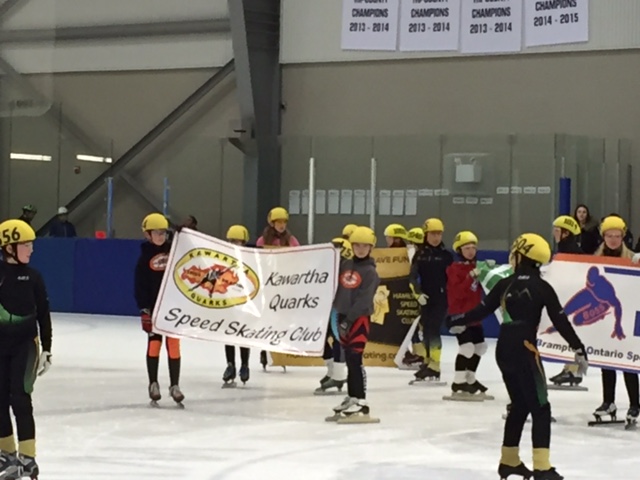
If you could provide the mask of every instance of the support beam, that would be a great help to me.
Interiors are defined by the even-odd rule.
[[[124,172],[125,167],[163,134],[168,129],[172,126],[195,105],[231,74],[234,70],[234,60],[231,60],[220,69],[209,79],[145,135],[106,170],[88,185],[65,206],[72,211],[87,200],[101,188],[106,178],[110,177],[117,178]],[[42,234],[48,231],[50,225],[56,217],[52,217],[38,230],[38,234]]]
[[[159,37],[221,34],[228,33],[230,29],[230,23],[228,19],[195,19],[191,20],[113,25],[77,26],[62,26],[53,28],[35,29],[0,30],[0,44],[33,44],[45,42],[79,42],[118,39],[129,39]]]
[[[152,210],[162,212],[162,209],[158,205],[156,197],[147,188],[126,172],[122,172],[119,177],[126,182],[132,190],[138,194],[138,196],[144,200]],[[174,219],[178,218],[177,212],[170,207],[168,213],[170,219]]]
[[[28,2],[28,0],[5,0],[0,6],[0,19],[4,20],[9,16],[13,14],[18,11],[21,6]]]
[[[280,19],[280,0],[228,0],[234,55],[236,62],[237,91],[243,127],[239,138],[230,139],[230,143],[244,153],[244,201],[243,222],[252,231],[261,231],[270,208],[280,204],[281,156],[278,138],[281,130],[281,71],[279,59]]]

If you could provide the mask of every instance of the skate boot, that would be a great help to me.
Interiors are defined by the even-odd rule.
[[[159,406],[157,402],[161,399],[160,388],[158,382],[154,382],[149,385],[149,386],[148,390],[150,399],[151,400],[150,405],[155,407]]]
[[[330,376],[328,375],[326,375],[319,381],[320,385],[321,385],[330,379]]]
[[[328,378],[328,380],[321,384],[321,386],[314,391],[314,395],[332,394],[336,394],[342,392],[343,387],[346,381],[347,380],[336,380],[332,378]],[[335,388],[337,390],[331,390]]]
[[[418,368],[424,361],[422,357],[411,352],[407,350],[401,363],[405,366],[409,368]]]
[[[341,416],[343,411],[350,407],[353,404],[357,402],[357,399],[347,396],[346,396],[340,404],[333,408],[334,413],[332,416],[324,418],[326,422],[337,422]]]
[[[617,406],[613,403],[604,402],[596,409],[593,414],[595,417],[596,423],[611,423],[616,422]],[[610,420],[608,421],[603,420],[603,417],[607,417],[605,416],[610,416]]]
[[[9,453],[4,451],[0,451],[0,479],[5,480],[18,480],[21,476],[20,474],[21,470],[21,466],[17,457],[16,453]]]
[[[184,405],[182,403],[184,399],[185,398],[178,385],[174,385],[169,388],[170,395],[179,408],[184,408]]]
[[[627,413],[625,429],[628,430],[635,430],[637,427],[637,423],[638,417],[640,413],[640,409],[637,407],[630,407]]]
[[[232,363],[228,363],[228,364],[223,374],[222,378],[224,383],[221,388],[231,388],[236,386],[235,380],[236,376],[236,368]]]
[[[557,472],[555,468],[550,468],[552,469],[541,471],[543,470],[534,470],[533,475],[534,480],[562,480],[565,478]]]
[[[423,364],[418,371],[414,375],[416,379],[409,382],[410,385],[416,384],[422,382],[428,383],[436,385],[441,385],[444,383],[440,382],[440,371],[433,368],[429,365]]]
[[[498,473],[500,477],[500,480],[508,480],[508,477],[512,475],[519,476],[523,477],[526,480],[530,479],[533,475],[532,471],[527,468],[524,463],[520,463],[519,465],[515,467],[507,465],[501,463],[498,469]]]
[[[22,470],[21,475],[22,478],[29,478],[33,480],[37,480],[39,473],[39,468],[34,457],[30,457],[25,455],[18,455],[18,460]]]
[[[574,364],[567,364],[560,373],[554,376],[549,379],[553,385],[551,388],[555,387],[567,389],[577,389],[583,379],[577,372],[578,366]],[[585,387],[580,387],[579,390],[585,390]]]
[[[246,365],[241,365],[240,372],[239,371],[240,380],[242,381],[243,385],[249,380],[250,376],[250,371],[248,366]]]
[[[358,399],[342,412],[342,416],[337,421],[338,424],[368,423],[379,423],[381,419],[370,416],[370,410],[367,402],[363,399]]]
[[[494,396],[487,394],[488,388],[476,380],[476,381],[470,384],[472,394],[480,396],[484,400],[494,400],[495,398]]]
[[[267,357],[267,352],[263,350],[260,353],[260,362],[262,366],[264,371],[268,370],[267,369],[268,360]]]
[[[447,396],[442,396],[443,400],[460,401],[474,401],[479,402],[484,400],[480,395],[476,395],[476,391],[472,387],[471,385],[465,382],[466,383],[453,383],[451,387],[452,391],[451,395]]]

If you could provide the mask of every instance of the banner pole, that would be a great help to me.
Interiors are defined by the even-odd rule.
[[[377,170],[377,162],[375,157],[371,157],[370,182],[370,203],[371,207],[369,215],[370,215],[369,220],[370,228],[375,231],[375,215],[376,207],[375,202],[376,198]]]
[[[314,231],[315,209],[315,159],[312,155],[309,160],[309,178],[308,183],[309,195],[308,200],[309,206],[308,215],[307,236],[307,240],[308,244],[313,244],[314,240]]]

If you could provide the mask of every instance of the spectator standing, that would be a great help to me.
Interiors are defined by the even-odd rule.
[[[53,222],[50,228],[49,234],[51,237],[64,238],[74,238],[77,236],[75,227],[68,219],[68,211],[66,207],[60,207],[58,210],[56,219]]]
[[[31,225],[33,219],[37,213],[37,209],[34,205],[30,204],[23,206],[22,210],[22,214],[19,218],[19,220],[21,220],[25,222],[30,225]]]
[[[598,223],[591,215],[589,208],[584,204],[579,204],[576,208],[573,215],[575,219],[579,224],[581,231],[580,235],[576,235],[576,241],[585,254],[593,254],[596,250],[601,242],[601,239],[598,230]]]

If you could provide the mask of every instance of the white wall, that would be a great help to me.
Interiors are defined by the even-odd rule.
[[[342,0],[282,0],[282,23],[281,62],[286,63],[302,63],[335,62],[440,57],[455,57],[463,55],[455,52],[399,52],[343,51],[340,47],[342,18]],[[527,48],[522,53],[530,53],[640,48],[640,0],[590,0],[590,41],[586,43],[549,47]]]
[[[147,39],[119,40],[92,42],[55,43],[54,39],[50,42],[25,45],[7,45],[0,50],[1,54],[21,73],[43,73],[89,71],[154,70],[220,67],[232,57],[230,34]],[[19,6],[3,22],[3,29],[40,29],[81,26],[142,23],[194,19],[217,19],[228,18],[227,0],[190,0],[186,2],[170,0],[30,0]]]

